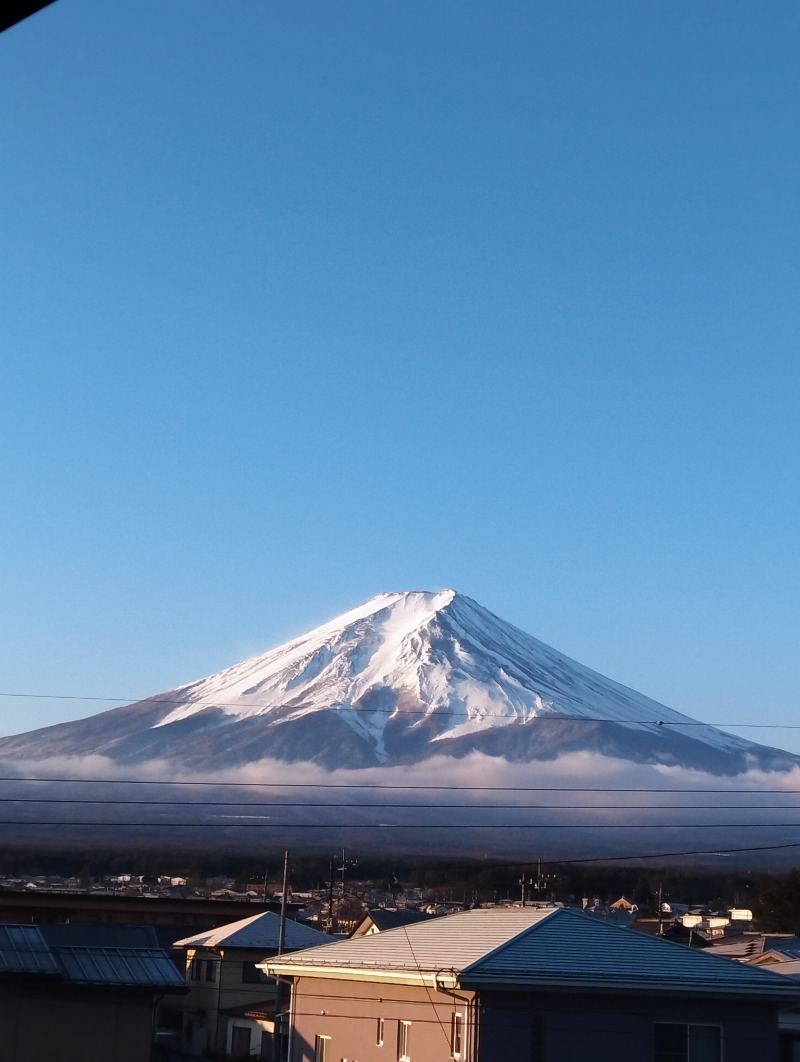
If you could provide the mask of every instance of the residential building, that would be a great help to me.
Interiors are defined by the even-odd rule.
[[[260,963],[265,972],[292,980],[288,1062],[504,1062],[510,1060],[548,1062],[724,1062],[779,1062],[778,1011],[800,1002],[800,987],[786,978],[603,922],[570,908],[474,910],[335,943]]]
[[[378,908],[369,910],[350,936],[362,936],[384,931],[428,920],[434,916],[415,909],[392,909]]]
[[[266,958],[277,954],[281,935],[281,918],[272,912],[265,912],[176,941],[173,946],[185,952],[186,981],[189,991],[184,1000],[182,1050],[196,1057],[211,1051],[237,1057],[255,1057],[271,1060],[274,1053],[275,1011],[278,991],[276,981],[256,965]],[[329,942],[333,937],[286,918],[284,929],[283,948],[287,953]]]
[[[0,1057],[11,1062],[42,1062],[48,1058],[64,1062],[150,1062],[156,999],[169,993],[185,993],[184,976],[158,945],[152,928],[73,924],[39,925],[0,925]]]
[[[622,910],[633,913],[637,912],[639,909],[637,904],[626,897],[623,894],[619,899],[609,905],[611,909]]]

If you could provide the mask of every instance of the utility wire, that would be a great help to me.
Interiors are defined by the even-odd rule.
[[[550,859],[542,858],[508,861],[475,861],[471,863],[445,863],[437,862],[431,866],[437,871],[466,872],[518,869],[522,867],[538,865],[555,868],[580,864],[621,862],[628,863],[635,867],[636,863],[642,860],[705,856],[724,856],[748,853],[773,851],[800,848],[800,841],[756,846],[717,848],[698,850],[680,850],[649,853],[632,853],[610,856],[598,856]]]
[[[139,698],[61,694],[28,693],[0,691],[0,697],[16,699],[52,700],[115,703],[122,707],[140,704],[154,705],[158,704],[197,708],[217,708],[232,707],[267,711],[279,708],[288,709],[292,712],[303,711],[302,705],[296,706],[236,701],[188,701],[184,698],[156,697]],[[597,722],[616,723],[627,725],[634,723],[660,726],[730,728],[800,730],[800,724],[724,722],[704,722],[690,719],[680,720],[670,720],[659,718],[630,720],[617,718],[603,718],[558,712],[538,714],[529,718],[526,722],[533,720],[542,721],[552,720],[590,723]],[[395,707],[368,707],[349,705],[343,705],[336,707],[328,706],[321,710],[332,712],[350,711],[360,714],[379,714],[396,715],[400,718],[413,715],[433,716],[446,714],[432,709],[405,709],[399,710]],[[492,718],[504,717],[513,722],[515,717],[499,712],[485,712],[481,717]]]
[[[631,829],[650,830],[725,829],[800,829],[800,822],[761,822],[739,823],[721,822],[705,823],[532,823],[528,822],[512,823],[463,823],[455,822],[427,823],[357,822],[353,823],[331,822],[320,820],[313,822],[253,821],[253,817],[240,815],[233,818],[248,818],[247,822],[213,821],[176,822],[153,819],[149,821],[53,820],[20,819],[12,820],[0,820],[0,826],[35,826],[106,827],[123,828],[142,827],[208,829],[329,829],[350,830],[359,829],[382,830],[387,829],[442,830],[456,828],[460,830],[484,829],[543,830],[605,829],[620,830]]]
[[[615,1010],[611,1019],[608,1011],[598,1009],[591,1013],[606,1021],[581,1023],[581,1030],[597,1037],[595,1045],[611,1042],[617,1045],[621,1039],[629,1045],[637,1043],[652,1055],[652,1025],[635,1027],[638,1021],[683,1025],[698,1023],[702,1018],[676,1021],[673,1010],[640,1010],[625,1012]],[[385,1016],[387,1023],[408,1020],[413,1025],[431,1026],[442,1023],[437,1013],[434,1017],[424,1017],[418,1012],[422,1008],[448,1012],[465,1010],[465,1003],[440,1000],[389,1000],[385,997],[346,996],[333,993],[312,992],[306,989],[300,994],[305,1006],[311,1001],[337,1000],[352,1004],[361,1001],[380,1004],[391,1003],[391,1009]],[[499,1006],[495,1008],[514,1015],[516,1021],[494,1016],[491,1011],[481,1017],[477,1024],[482,1034],[510,1029],[521,1033],[520,1015],[525,1014],[528,1019],[535,1017],[542,1019],[542,1030],[545,1035],[563,1032],[575,1035],[575,1023],[568,1023],[568,1014],[548,1009],[546,995],[538,994],[537,1004],[525,1010]],[[739,1012],[735,1020],[735,1040],[742,1043],[749,1041],[763,1050],[768,1041],[764,1034],[763,1018],[746,1018]],[[298,1008],[293,1011],[294,1016],[322,1021],[321,1014],[326,1019],[345,1019],[347,1023],[376,1021],[376,1017],[352,1012],[352,1008],[307,1010]],[[540,985],[533,985],[528,989],[519,985],[519,992],[541,993]],[[708,1023],[725,1029],[725,1021],[711,1018]],[[298,967],[294,977],[304,977],[302,967]],[[362,970],[365,982],[369,979],[369,971]],[[744,1027],[756,1028],[756,1032],[741,1031]],[[403,1009],[397,1009],[395,1003],[403,1003]],[[626,1025],[626,1018],[632,1022],[633,1027]],[[582,1007],[581,1014],[588,1013]]]
[[[603,864],[619,862],[634,864],[646,860],[710,856],[727,856],[751,853],[786,851],[800,848],[800,841],[757,845],[726,847],[719,846],[703,849],[682,849],[653,852],[637,852],[611,856],[606,855],[566,858],[537,858],[537,862],[543,866],[557,867],[598,863]],[[472,872],[516,868],[533,864],[531,860],[497,861],[484,861],[476,858],[473,862],[456,864],[436,862],[435,870]],[[71,825],[67,823],[13,821],[2,825],[33,825],[54,826]],[[154,821],[147,823],[128,823],[129,826],[161,827],[167,825]],[[231,829],[231,824],[219,824],[218,829]],[[319,823],[319,828],[330,829],[330,824]],[[85,825],[98,826],[100,823],[86,823]],[[213,827],[203,824],[207,830]],[[109,825],[117,826],[122,824],[114,823]],[[240,824],[244,827],[252,824]]]
[[[529,786],[434,785],[375,782],[306,782],[300,783],[280,782],[226,781],[200,780],[93,778],[42,776],[9,776],[0,776],[0,782],[105,785],[133,785],[207,787],[229,787],[241,789],[261,788],[296,789],[366,789],[384,791],[416,791],[468,793],[479,792],[548,793],[689,794],[699,795],[710,794],[799,795],[800,789],[684,788],[627,787]]]
[[[2,796],[0,804],[44,804],[142,806],[244,808],[249,810],[268,808],[335,808],[379,810],[479,810],[475,806],[463,803],[453,804],[431,803],[292,801],[220,801],[196,800],[186,801],[112,798],[32,797]],[[626,803],[622,804],[487,804],[479,806],[482,811],[510,811],[561,810],[584,811],[605,810],[628,811],[673,811],[747,810],[751,811],[776,810],[797,811],[796,804],[638,804]]]

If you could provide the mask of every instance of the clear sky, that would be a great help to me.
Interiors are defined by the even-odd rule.
[[[799,523],[800,7],[792,0],[585,0],[425,0],[61,0],[0,36],[0,240],[0,590],[2,691],[134,698],[165,690],[274,645],[383,590],[457,588],[551,645],[673,707],[710,722],[800,723]],[[0,698],[0,734],[97,712],[111,703]],[[746,730],[743,736],[800,750],[800,732]]]

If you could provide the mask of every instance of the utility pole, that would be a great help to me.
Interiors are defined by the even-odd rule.
[[[663,936],[662,900],[662,891],[663,883],[660,881],[658,892],[658,936]]]
[[[537,859],[537,877],[534,886],[536,890],[538,900],[543,900],[545,891],[549,891],[549,900],[553,902],[555,878],[555,874],[542,874],[542,868],[541,859]]]
[[[334,861],[332,857],[329,866],[329,932],[334,933],[334,908],[333,904],[334,888],[333,876],[334,868]]]
[[[288,883],[289,851],[285,850],[283,880],[280,919],[278,949],[279,956],[283,953],[285,937],[286,917]]]
[[[284,949],[285,939],[286,913],[288,891],[289,851],[285,850],[284,863],[278,945],[278,956],[282,955]],[[286,1019],[284,1014],[279,1020],[277,1014],[275,1028],[278,1041],[279,1057],[283,1057],[284,1040],[286,1035]],[[277,984],[276,1011],[283,1011],[285,1002],[285,992],[284,983],[278,977]],[[266,876],[265,878],[265,898],[266,896]]]
[[[531,887],[534,883],[533,878],[525,878],[524,869],[518,883],[521,889],[521,906],[526,907],[526,887]]]
[[[343,847],[342,852],[342,859],[341,866],[336,869],[340,872],[339,903],[340,909],[345,896],[345,873],[347,868],[356,867],[358,860],[346,860],[346,851]],[[333,871],[331,869],[331,879]],[[332,883],[331,890],[332,892]]]

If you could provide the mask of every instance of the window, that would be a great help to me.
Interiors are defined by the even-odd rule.
[[[385,1027],[383,1018],[377,1018],[376,1039],[376,1046],[383,1046],[384,1040]]]
[[[231,1054],[234,1059],[246,1058],[250,1055],[251,1037],[251,1031],[249,1027],[238,1026],[234,1025],[231,1031]]]
[[[463,1015],[460,1013],[453,1013],[451,1020],[451,1033],[450,1037],[451,1057],[456,1060],[462,1059],[463,1055]]]
[[[398,1025],[397,1050],[397,1062],[410,1062],[410,1036],[411,1022],[405,1021],[400,1021]]]
[[[315,1049],[314,1062],[328,1062],[328,1055],[327,1046],[330,1041],[330,1037],[326,1036],[316,1035],[315,1040]]]
[[[546,1062],[546,1050],[544,1020],[538,1016],[533,1016],[531,1024],[531,1051],[530,1062]]]
[[[213,959],[193,958],[190,965],[190,979],[197,981],[203,980],[214,983],[217,979],[217,973],[218,961]]]
[[[655,1043],[654,1062],[722,1062],[721,1038],[721,1026],[711,1025],[669,1023],[657,1023],[654,1028],[655,1034]]]
[[[270,983],[270,979],[267,974],[258,968],[254,962],[242,962],[242,983],[247,984],[261,984]]]

